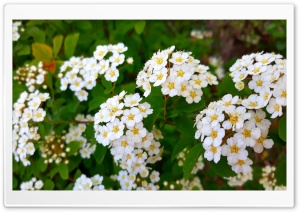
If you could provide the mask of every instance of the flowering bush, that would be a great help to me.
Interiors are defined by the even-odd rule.
[[[267,27],[263,35],[255,35],[255,45],[250,45],[251,37],[240,41],[243,51],[236,51],[228,60],[228,53],[220,54],[220,39],[211,29],[213,22],[205,22],[200,30],[198,21],[59,21],[41,21],[21,21],[13,23],[13,50],[14,54],[13,87],[13,124],[12,128],[13,182],[13,190],[69,190],[84,191],[117,190],[279,190],[286,189],[286,109],[287,103],[285,46],[264,42],[257,46],[261,36],[278,37],[273,27],[283,30],[286,23],[278,21],[263,22]],[[271,52],[250,53],[262,50]],[[223,27],[220,33],[228,33]],[[17,33],[22,25],[21,34]]]

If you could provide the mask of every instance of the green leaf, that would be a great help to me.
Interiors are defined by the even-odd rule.
[[[36,163],[36,167],[42,172],[44,172],[47,168],[47,164],[45,163],[43,158],[39,158],[41,159],[38,159]]]
[[[144,127],[149,131],[151,131],[155,122],[158,118],[160,114],[164,109],[162,108],[153,108],[153,113],[151,114],[143,120],[144,124]]]
[[[104,87],[106,88],[104,92],[105,94],[109,94],[112,90],[113,89],[112,82],[106,80],[104,76],[101,77],[101,82]]]
[[[94,98],[89,102],[89,107],[88,112],[89,112],[97,108],[99,109],[101,104],[105,102],[107,98],[103,96],[98,96]]]
[[[194,123],[190,118],[180,115],[182,116],[178,116],[175,120],[176,124],[176,129],[181,133],[185,135],[190,138],[193,138],[194,140],[195,131],[196,131],[193,125],[194,125]]]
[[[94,131],[95,133],[94,128],[94,123],[89,123],[86,128],[85,132],[87,140],[88,139],[90,139],[94,137]]]
[[[138,35],[139,33],[139,35],[143,33],[144,30],[146,25],[146,21],[139,21],[137,22],[136,22],[135,26],[135,30]]]
[[[198,111],[202,110],[205,106],[205,104],[204,100],[199,101],[201,102],[196,103],[188,104],[185,99],[181,98],[178,102],[174,107],[175,110],[177,111],[190,113],[191,112]]]
[[[18,181],[16,177],[14,175],[13,178],[13,189],[16,189],[18,185]]]
[[[82,171],[81,173],[80,169],[77,169],[76,173],[74,175],[74,180],[75,180],[81,176],[82,175]]]
[[[41,43],[33,43],[32,46],[32,53],[35,58],[42,61],[47,61],[49,62],[52,58],[52,48],[49,46],[45,44]]]
[[[172,153],[171,160],[174,160],[180,152],[186,148],[187,147],[191,146],[193,144],[194,140],[194,139],[189,138],[186,138],[182,139],[176,144]]]
[[[28,45],[24,45],[26,46],[22,46],[22,48],[18,51],[17,55],[21,56],[24,55],[29,55],[30,53],[30,46]]]
[[[279,132],[279,136],[282,140],[286,142],[286,133],[287,129],[286,124],[286,117],[282,117],[279,122],[278,128]]]
[[[74,153],[75,153],[80,149],[81,145],[82,144],[78,141],[72,141],[67,145],[70,149],[69,153],[68,151],[67,154],[69,156],[74,155]]]
[[[76,22],[76,26],[81,29],[86,30],[93,28],[92,27],[92,25],[89,20],[79,20],[77,21]]]
[[[74,56],[75,49],[79,38],[79,33],[75,33],[75,34],[68,35],[65,39],[64,44],[64,49],[65,55],[69,58],[73,56]]]
[[[93,155],[95,159],[98,164],[102,164],[104,158],[106,154],[108,147],[106,146],[105,148],[103,145],[97,144],[96,147],[96,149]]]
[[[153,87],[149,96],[145,98],[144,98],[142,102],[148,102],[151,106],[153,108],[163,108],[164,106],[164,100],[163,96],[161,92],[161,88],[159,87]]]
[[[217,163],[211,162],[210,164],[217,175],[220,175],[218,176],[229,178],[227,177],[235,176],[236,174],[236,173],[232,171],[231,166],[228,165],[226,157],[221,157],[220,161]]]
[[[53,190],[55,185],[54,182],[48,179],[44,182],[43,190]]]
[[[63,36],[61,35],[59,35],[53,38],[53,57],[56,57],[61,48],[63,41]]]
[[[281,157],[277,160],[279,161],[274,174],[275,174],[275,177],[277,181],[276,180],[276,185],[281,186],[281,185],[285,186],[286,184],[286,176],[287,170],[286,163],[286,159],[282,157]]]
[[[188,180],[187,179],[189,178],[192,171],[195,165],[195,164],[199,158],[202,153],[203,155],[204,150],[202,146],[202,144],[198,143],[200,144],[195,145],[192,149],[191,148],[187,155],[183,165],[184,176],[184,179]]]
[[[68,167],[66,164],[62,163],[59,165],[58,164],[58,168],[60,176],[63,180],[67,180],[69,176]]]

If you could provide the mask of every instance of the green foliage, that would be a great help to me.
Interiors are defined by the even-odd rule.
[[[45,44],[41,43],[33,43],[32,46],[32,53],[35,58],[42,61],[49,61],[51,60],[53,55],[51,47]]]
[[[69,58],[73,56],[75,51],[76,46],[79,38],[79,33],[76,33],[69,35],[65,38],[64,45],[64,51],[67,58]]]
[[[237,175],[232,171],[231,166],[228,165],[227,160],[225,157],[221,157],[221,160],[217,163],[213,163],[215,162],[210,163],[211,167],[212,167],[216,174],[222,177],[227,177],[225,178],[231,177]]]
[[[193,139],[189,138],[185,138],[183,139],[182,139],[176,144],[172,153],[171,160],[174,160],[180,152],[184,150],[186,148],[192,145],[194,141]]]
[[[55,59],[60,50],[63,43],[63,36],[61,35],[59,35],[53,38],[53,56]]]
[[[203,155],[204,150],[202,146],[202,144],[198,143],[200,144],[195,145],[188,153],[184,162],[183,169],[184,175],[184,179],[187,180],[189,178],[193,168],[196,162],[200,156],[202,153]]]
[[[282,117],[279,122],[279,127],[278,125],[279,132],[279,136],[282,140],[286,142],[286,130],[287,132],[286,121],[287,123],[286,117]]]

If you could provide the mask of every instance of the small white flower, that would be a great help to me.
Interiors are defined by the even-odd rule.
[[[79,77],[78,77],[71,83],[70,88],[72,91],[80,91],[85,85],[84,81]]]
[[[155,70],[159,70],[167,64],[168,54],[163,52],[158,52],[154,54],[151,59],[151,63],[154,69]]]
[[[152,82],[154,82],[153,86],[158,86],[165,82],[167,77],[168,70],[164,67],[160,70],[154,70],[153,74],[149,77],[149,81]]]
[[[251,161],[248,157],[246,160],[243,160],[239,159],[236,163],[230,164],[232,166],[232,170],[236,173],[241,173],[246,174],[252,171],[251,167],[249,166],[253,164],[252,159]]]
[[[124,105],[127,107],[132,107],[137,106],[142,99],[138,93],[136,93],[132,95],[126,95],[126,96],[124,100]]]
[[[209,85],[217,85],[218,84],[217,77],[212,74],[209,72],[205,73],[206,75],[206,79]]]
[[[99,133],[96,137],[96,139],[98,142],[99,143],[103,145],[103,146],[107,146],[110,142],[112,133],[108,128],[107,126],[99,126],[97,130],[98,134]]]
[[[28,103],[29,109],[33,110],[37,110],[41,103],[41,99],[39,97],[35,97],[30,101]]]
[[[106,54],[107,54],[108,50],[107,46],[97,46],[96,50],[94,52],[94,57],[98,60],[102,60]]]
[[[222,125],[224,129],[230,129],[232,128],[233,130],[242,128],[244,124],[244,121],[250,118],[251,116],[251,114],[246,112],[246,108],[242,106],[238,106],[240,107],[237,107],[228,113],[229,119],[229,120],[224,121]]]
[[[88,93],[84,90],[79,90],[81,91],[76,91],[75,94],[79,100],[80,101],[87,101],[88,97]]]
[[[134,61],[132,57],[129,58],[125,61],[129,64],[133,64]]]
[[[276,99],[275,98],[271,98],[268,105],[267,105],[266,109],[269,114],[273,114],[271,116],[271,118],[274,118],[282,116],[283,112],[282,111],[282,106],[276,103]]]
[[[131,139],[136,143],[138,143],[142,141],[142,138],[146,136],[147,132],[147,130],[143,127],[143,123],[141,122],[140,122],[136,124],[132,127],[128,127],[129,130],[127,130],[126,135],[127,135],[129,139]]]
[[[218,146],[216,147],[212,145],[206,145],[204,144],[203,146],[205,150],[204,157],[205,158],[209,161],[215,160],[213,161],[216,163],[218,163],[219,159],[220,161],[221,155],[221,146]]]
[[[160,179],[159,174],[160,176],[160,173],[154,170],[154,172],[153,170],[151,174],[150,175],[150,179],[152,183],[155,183],[159,181]]]
[[[22,118],[23,122],[25,122],[29,121],[32,117],[32,110],[31,110],[27,108],[25,108],[23,112]]]
[[[43,121],[46,114],[46,112],[41,108],[38,109],[34,111],[33,112],[32,120],[35,122],[39,122]]]
[[[36,190],[41,190],[42,186],[43,188],[44,183],[40,180],[39,180],[35,182],[34,186]]]
[[[192,75],[191,80],[189,81],[191,86],[194,86],[192,87],[196,89],[200,89],[206,87],[207,87],[208,83],[206,79],[206,76],[202,74],[198,74],[200,75]]]
[[[242,104],[245,108],[250,109],[259,109],[263,107],[264,101],[262,97],[255,94],[251,94],[247,99],[242,100]]]
[[[187,94],[186,99],[187,103],[191,104],[192,103],[194,102],[197,103],[200,101],[203,94],[202,90],[194,89],[196,90],[193,90],[189,91],[188,96]]]
[[[203,133],[207,136],[204,140],[204,144],[207,146],[211,145],[211,144],[216,147],[221,145],[220,144],[222,143],[222,139],[225,135],[225,131],[224,129],[219,126],[221,125],[216,125],[216,126],[212,128],[208,127],[209,128],[203,128]]]
[[[172,64],[180,65],[188,61],[189,54],[186,52],[176,52],[172,54],[172,59],[171,57],[170,62],[174,63]]]
[[[256,153],[261,153],[265,147],[266,150],[267,149],[271,149],[274,144],[273,140],[271,139],[267,139],[268,131],[269,130],[263,129],[265,130],[261,130],[261,135],[257,140],[256,138],[256,142],[254,146],[253,147],[253,148]]]
[[[227,156],[227,159],[230,164],[236,163],[239,159],[244,160],[246,160],[248,153],[246,149],[246,145],[242,138],[243,137],[236,136],[239,134],[235,134],[235,136],[227,139],[227,145],[223,145],[222,148],[222,154],[223,156]]]
[[[250,65],[246,68],[248,68],[248,71],[247,72],[252,75],[257,75],[261,73],[266,71],[267,69],[267,68],[265,65],[264,67],[262,63],[255,63],[254,65]]]
[[[138,105],[138,107],[140,114],[144,117],[142,118],[146,118],[148,115],[153,113],[153,109],[151,109],[151,105],[149,103],[145,102],[143,103]]]
[[[178,90],[181,88],[179,87],[180,83],[176,80],[176,78],[169,76],[166,81],[162,84],[162,86],[161,90],[164,95],[169,95],[171,97],[176,96],[178,94]]]
[[[117,66],[123,63],[125,58],[125,55],[124,54],[120,54],[116,52],[112,53],[114,54],[109,58],[109,60],[112,64],[112,66]]]
[[[113,82],[117,81],[117,80],[119,76],[119,70],[114,66],[113,66],[109,68],[108,69],[105,73],[105,75],[104,75],[106,80],[109,81]]]
[[[69,81],[65,78],[61,78],[60,83],[61,83],[60,90],[65,91],[66,90],[69,83]]]
[[[251,81],[248,84],[250,89],[254,90],[257,93],[263,92],[270,84],[268,81],[264,81],[264,79],[260,76],[262,75],[257,75],[253,76]]]
[[[230,75],[233,79],[233,82],[239,82],[245,79],[248,75],[248,73],[246,69],[244,68],[239,71],[235,71],[230,73]]]
[[[135,124],[139,122],[143,119],[143,116],[140,114],[139,109],[135,108],[131,108],[130,110],[125,110],[123,113],[123,115],[121,119],[123,123],[124,123],[128,126],[126,127],[133,127],[134,125]]]
[[[113,140],[120,138],[123,135],[124,131],[124,126],[123,122],[122,122],[118,119],[116,118],[112,123],[108,123],[107,126],[107,127],[112,134],[111,133],[110,139]]]
[[[177,81],[180,82],[186,81],[190,79],[193,73],[191,70],[190,66],[186,64],[181,64],[183,65],[174,65],[171,70],[170,72],[170,76],[176,78]]]
[[[261,134],[261,130],[260,129],[255,127],[255,123],[251,121],[247,121],[246,123],[245,121],[243,128],[237,130],[237,131],[242,137],[245,141],[246,145],[252,147],[255,145],[255,140],[259,138]]]
[[[113,50],[119,52],[117,53],[122,53],[128,50],[128,46],[127,48],[123,43],[118,43],[118,44],[113,46]]]

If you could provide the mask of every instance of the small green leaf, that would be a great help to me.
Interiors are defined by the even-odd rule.
[[[18,52],[17,55],[21,56],[24,55],[29,55],[30,53],[30,46],[28,45],[23,46]]]
[[[139,33],[139,35],[143,33],[144,30],[146,25],[146,21],[139,21],[137,22],[136,22],[135,26],[135,30],[138,35]]]
[[[225,157],[221,157],[220,161],[217,163],[211,162],[210,164],[217,175],[220,175],[218,176],[229,178],[227,177],[235,176],[236,174],[236,173],[232,171],[231,166],[228,165],[227,160]]]
[[[81,176],[82,175],[82,171],[81,173],[80,169],[77,169],[76,173],[74,175],[74,180],[75,180]]]
[[[97,144],[96,147],[96,149],[93,155],[95,159],[98,164],[101,164],[106,154],[108,147],[106,146],[105,148],[103,145]]]
[[[171,160],[174,160],[181,151],[193,144],[194,140],[190,138],[186,138],[182,139],[176,144],[172,153]]]
[[[286,142],[286,133],[287,129],[286,124],[286,117],[282,117],[279,122],[278,128],[279,132],[279,136],[282,140]]]
[[[149,116],[145,118],[143,122],[144,122],[144,127],[149,131],[151,131],[155,122],[158,118],[160,114],[164,109],[162,108],[153,108],[153,113],[149,115]]]
[[[75,153],[80,149],[81,145],[79,141],[72,141],[67,145],[70,149],[69,153],[68,151],[67,154],[69,156],[74,155],[74,153]]]
[[[63,41],[63,36],[61,35],[59,35],[53,38],[53,57],[56,57],[61,48]]]
[[[35,58],[42,61],[47,61],[49,62],[52,58],[52,48],[49,46],[45,44],[41,43],[33,43],[32,46],[32,53]]]
[[[58,168],[60,176],[63,180],[67,180],[69,176],[68,167],[66,164],[62,163],[59,165],[58,164]]]
[[[65,39],[64,44],[64,49],[65,55],[69,58],[73,56],[74,56],[75,49],[79,38],[79,33],[75,33],[75,34],[68,35]]]
[[[180,115],[182,116],[178,116],[175,120],[176,124],[176,129],[183,134],[190,138],[193,138],[194,140],[195,131],[196,131],[193,125],[194,125],[194,123],[190,118]]]
[[[13,178],[13,189],[16,189],[18,185],[18,181],[16,177],[14,175]]]
[[[48,179],[44,182],[43,190],[53,190],[54,186],[55,186],[54,182]]]
[[[86,30],[93,28],[92,27],[92,25],[89,20],[79,20],[77,21],[76,22],[76,26],[81,29]]]
[[[97,108],[99,109],[101,104],[104,103],[107,98],[103,96],[98,96],[94,98],[89,102],[89,107],[88,112],[89,112]]]
[[[205,106],[205,104],[204,100],[199,101],[201,102],[196,103],[188,104],[185,99],[182,99],[182,97],[174,107],[175,110],[181,112],[186,112],[190,113],[191,112],[198,111],[202,110]]]
[[[85,132],[87,140],[88,139],[90,139],[94,137],[94,131],[95,133],[94,128],[94,123],[89,123],[86,128]]]
[[[107,81],[104,77],[103,75],[101,78],[101,82],[104,87],[106,88],[104,92],[105,94],[109,94],[112,90],[113,89],[112,82]]]
[[[192,149],[191,148],[187,155],[183,165],[184,176],[184,179],[188,180],[187,179],[189,178],[192,171],[195,165],[195,164],[199,158],[202,153],[203,155],[204,150],[202,146],[202,144],[198,143],[200,144],[195,145]]]

